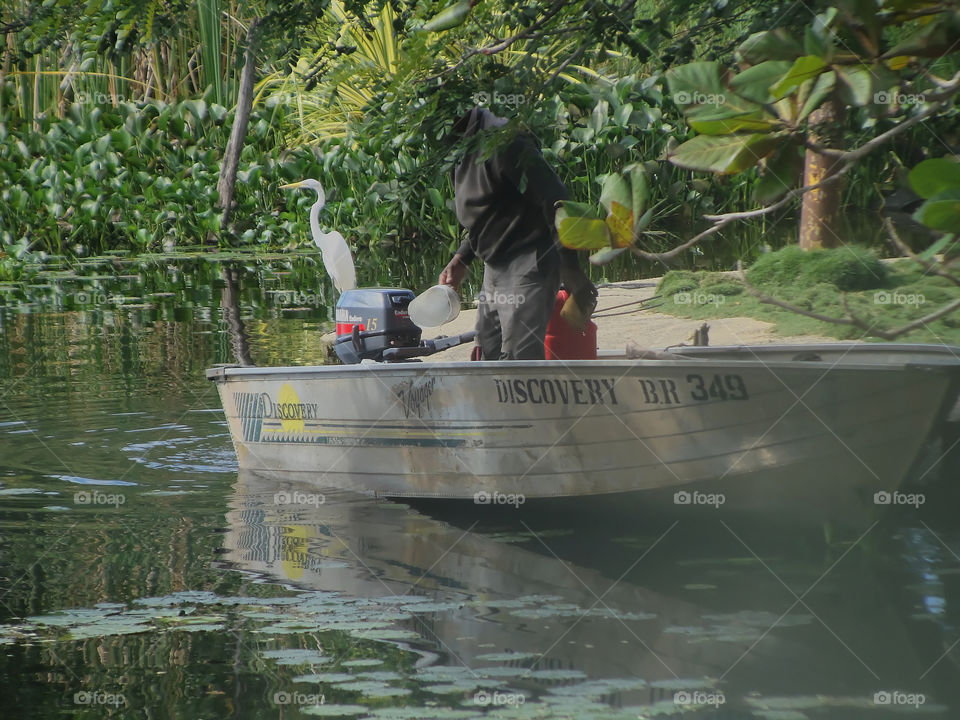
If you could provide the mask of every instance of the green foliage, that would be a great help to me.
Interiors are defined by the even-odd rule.
[[[700,288],[706,292],[718,295],[729,296],[739,295],[744,292],[744,287],[742,283],[725,275],[710,273],[706,273],[701,277]]]
[[[749,281],[763,293],[800,308],[829,317],[842,318],[847,314],[841,299],[842,294],[851,310],[880,330],[902,326],[960,297],[960,290],[945,278],[927,275],[921,266],[911,260],[884,264],[885,276],[883,286],[841,291],[830,278],[820,282],[814,273],[803,276],[797,269],[812,252],[805,253],[793,246],[766,256],[762,265],[759,260],[748,272]],[[726,273],[690,273],[686,271],[671,271],[664,276],[658,291],[668,298],[676,294],[696,291],[704,295],[690,298],[691,302],[668,302],[659,310],[673,315],[705,320],[722,317],[750,317],[774,323],[776,332],[786,335],[819,335],[851,340],[871,339],[862,329],[848,325],[830,324],[761,302],[749,293],[724,293],[721,289],[729,283],[740,285]],[[960,344],[960,324],[954,314],[929,323],[910,334],[910,341]],[[758,266],[769,269],[774,264],[769,257],[780,254],[781,272],[753,273]],[[797,278],[785,284],[781,279],[786,276]]]
[[[680,292],[686,292],[700,288],[700,274],[692,271],[684,270],[673,270],[667,272],[661,279],[656,290],[657,294],[665,297],[669,297]]]
[[[597,180],[603,181],[599,209],[589,204],[566,201],[559,202],[555,218],[555,222],[560,242],[566,247],[578,250],[599,250],[590,256],[590,262],[596,265],[606,264],[637,242],[651,222],[654,208],[648,208],[649,187],[642,164],[629,167],[627,177],[617,173],[610,173]]]
[[[809,287],[822,284],[828,284],[841,291],[863,290],[884,287],[887,280],[887,268],[872,251],[853,246],[831,249],[805,251],[796,246],[789,246],[780,250],[763,255],[748,271],[747,276],[751,283],[761,286],[790,287],[788,286]]]
[[[933,80],[918,69],[917,58],[955,56],[960,33],[960,15],[949,6],[930,7],[929,12],[916,13],[897,0],[864,3],[859,0],[839,0],[799,28],[793,18],[785,18],[782,26],[753,33],[740,44],[735,55],[742,69],[734,74],[716,61],[701,61],[673,67],[666,73],[675,104],[682,110],[691,129],[698,134],[671,151],[670,160],[682,168],[720,174],[736,174],[757,166],[764,171],[754,193],[756,202],[771,203],[795,186],[800,177],[798,151],[810,137],[839,149],[864,142],[864,135],[877,135],[883,121],[930,108],[944,82]],[[932,201],[923,208],[921,222],[938,229],[947,229],[960,194]],[[845,108],[826,124],[812,122],[813,112],[828,102]]]
[[[915,220],[933,229],[949,233],[946,244],[952,241],[952,236],[960,231],[960,164],[947,158],[924,160],[909,172],[909,182],[914,191],[926,200],[913,215]]]
[[[177,104],[150,103],[88,108],[75,103],[61,121],[41,120],[38,132],[23,123],[0,121],[0,248],[16,258],[32,251],[92,253],[117,248],[131,248],[141,251],[204,243],[210,234],[219,236],[219,214],[215,209],[219,161],[230,117],[225,107],[199,99]],[[303,150],[281,154],[267,119],[254,115],[241,164],[235,215],[243,240],[248,244],[269,243],[274,245],[296,241],[306,224],[306,214],[283,209],[284,198],[269,189],[278,184],[318,172],[314,154]]]

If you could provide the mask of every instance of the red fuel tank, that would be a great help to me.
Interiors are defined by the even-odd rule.
[[[545,355],[547,360],[559,359],[564,360],[597,359],[597,326],[590,320],[583,332],[579,332],[573,329],[560,315],[563,306],[569,296],[567,290],[559,290],[552,314],[547,327],[545,342]]]

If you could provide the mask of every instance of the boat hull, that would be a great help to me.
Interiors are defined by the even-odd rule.
[[[939,348],[928,357],[915,349],[899,358],[891,348],[886,361],[847,359],[836,351],[825,358],[800,346],[791,349],[735,348],[711,356],[655,360],[611,360],[556,362],[381,364],[303,368],[217,368],[207,373],[217,384],[241,468],[268,475],[308,473],[321,485],[340,485],[385,496],[471,498],[478,502],[507,503],[534,498],[687,488],[690,504],[720,502],[697,494],[724,493],[723,503],[765,506],[773,497],[788,505],[801,498],[826,505],[897,488],[933,429],[954,404],[960,365]]]

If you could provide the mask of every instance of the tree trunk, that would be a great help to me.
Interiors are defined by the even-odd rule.
[[[830,248],[839,246],[844,243],[839,234],[839,225],[843,187],[843,180],[837,180],[829,185],[806,192],[803,196],[800,221],[799,244],[802,249]],[[803,185],[807,186],[821,183],[837,171],[838,163],[836,159],[807,148],[805,155]],[[833,147],[836,139],[823,128],[835,126],[839,108],[832,99],[810,114],[811,125],[821,127],[811,134],[810,139],[820,145]]]
[[[259,19],[251,21],[246,37],[244,56],[244,65],[242,70],[234,120],[230,137],[225,150],[218,186],[218,207],[222,210],[221,229],[226,229],[230,225],[237,171],[252,107],[254,79],[256,68],[256,57],[260,42]]]

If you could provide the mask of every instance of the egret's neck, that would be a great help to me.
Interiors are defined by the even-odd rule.
[[[316,243],[322,235],[322,233],[319,222],[319,215],[324,203],[324,198],[321,197],[311,208],[309,217],[312,236]]]

